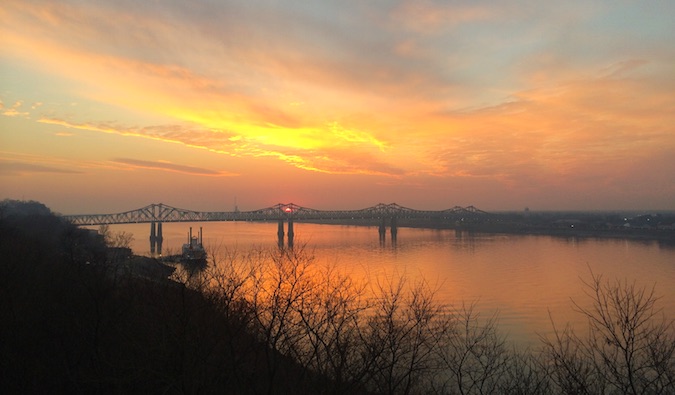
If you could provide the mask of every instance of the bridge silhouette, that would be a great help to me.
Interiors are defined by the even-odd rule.
[[[75,225],[95,225],[164,222],[198,222],[221,221],[271,221],[292,219],[299,220],[333,220],[397,218],[437,218],[454,219],[460,217],[473,217],[488,214],[472,206],[464,207],[456,206],[452,208],[438,211],[418,210],[404,207],[394,203],[388,204],[381,203],[371,207],[355,210],[320,210],[299,206],[293,203],[285,204],[280,203],[273,206],[257,210],[247,211],[241,211],[203,212],[177,208],[160,203],[150,205],[134,210],[111,214],[96,214],[68,215],[62,216]]]
[[[401,206],[395,203],[385,204],[381,203],[371,207],[355,210],[319,210],[300,206],[293,203],[285,204],[281,203],[262,209],[247,211],[232,211],[206,212],[182,209],[160,203],[150,205],[137,209],[120,213],[102,214],[65,215],[64,218],[74,224],[83,226],[140,223],[151,223],[150,235],[151,249],[154,253],[154,244],[159,242],[161,254],[162,228],[162,222],[199,222],[222,221],[278,221],[278,234],[280,246],[283,245],[284,233],[284,221],[288,222],[288,244],[292,246],[294,234],[293,227],[294,221],[325,220],[378,220],[380,237],[384,237],[387,222],[389,222],[392,238],[396,237],[399,219],[419,219],[454,220],[475,219],[489,214],[472,206],[464,207],[456,206],[449,209],[435,211],[414,209]]]

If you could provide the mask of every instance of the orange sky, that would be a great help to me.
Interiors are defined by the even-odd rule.
[[[594,1],[538,2],[524,6],[518,1],[342,1],[338,2],[266,1],[183,2],[91,1],[6,1],[0,15],[0,198],[39,200],[58,212],[67,214],[126,211],[157,202],[195,210],[233,210],[235,198],[240,209],[249,210],[290,202],[318,209],[352,209],[393,202],[421,210],[473,205],[484,210],[617,209],[675,209],[675,2]]]

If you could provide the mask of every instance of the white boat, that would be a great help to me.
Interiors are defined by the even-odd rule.
[[[203,246],[202,237],[202,230],[201,226],[199,231],[198,236],[193,236],[192,232],[192,226],[188,234],[188,243],[182,245],[182,252],[181,259],[185,261],[205,261],[207,256],[206,252]]]

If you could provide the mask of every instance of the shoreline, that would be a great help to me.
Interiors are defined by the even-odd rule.
[[[531,224],[515,223],[510,224],[502,223],[463,223],[459,224],[447,223],[414,223],[399,219],[398,228],[411,228],[437,230],[450,230],[490,234],[503,234],[545,236],[566,238],[621,239],[637,241],[653,241],[675,246],[675,230],[667,229],[642,229],[638,228],[616,229],[592,229],[584,228],[535,226]],[[308,223],[330,225],[360,226],[377,227],[378,223],[368,220],[359,221],[323,220],[314,221],[309,220],[305,221],[296,221],[296,223]]]

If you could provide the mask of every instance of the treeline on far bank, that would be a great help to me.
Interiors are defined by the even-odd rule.
[[[148,265],[111,254],[101,236],[66,223],[39,203],[7,201],[0,203],[0,317],[0,386],[4,393],[150,393],[427,394],[534,394],[675,393],[675,331],[672,321],[659,314],[655,292],[624,282],[608,282],[593,273],[586,282],[593,308],[577,308],[590,319],[581,336],[571,328],[559,328],[535,350],[515,350],[499,332],[496,317],[481,317],[473,305],[443,306],[434,300],[433,292],[424,283],[408,284],[402,278],[371,284],[371,291],[334,268],[317,267],[303,248],[221,252],[222,260],[200,272],[181,272],[167,279],[166,272],[137,269]]]
[[[546,235],[562,237],[597,238],[614,238],[658,241],[668,245],[675,245],[675,212],[657,212],[649,214],[610,212],[543,211],[539,212],[522,211],[518,212],[470,213],[464,215],[453,214],[446,217],[439,216],[421,217],[408,217],[403,213],[395,219],[398,227],[437,229],[453,229],[459,232],[494,233],[533,235]],[[349,219],[330,219],[297,221],[313,223],[370,226],[380,226],[380,220],[369,218],[353,218]],[[388,228],[392,222],[388,218],[384,223]]]

